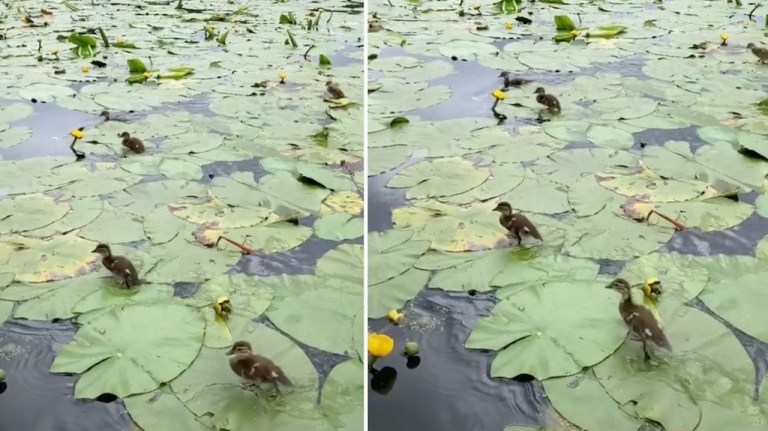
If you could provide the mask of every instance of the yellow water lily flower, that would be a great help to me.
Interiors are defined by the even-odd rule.
[[[320,13],[325,12],[325,9],[321,8],[318,8],[317,12]]]
[[[81,65],[81,70],[83,73],[87,73],[89,71],[89,67],[87,65],[83,65],[82,67]]]
[[[52,55],[57,55],[58,53],[58,49],[53,49],[48,52]]]
[[[84,133],[81,130],[77,129],[73,129],[69,132],[71,136],[77,139],[81,139],[84,137]]]
[[[661,281],[657,277],[653,276],[648,276],[644,282],[642,288],[645,296],[655,301],[661,294],[662,290]]]
[[[721,40],[725,41],[729,39],[729,35],[727,33],[724,33],[720,34],[720,36]]]
[[[229,316],[232,311],[230,300],[225,296],[221,296],[217,298],[216,302],[213,307],[215,312],[217,316],[225,318]]]
[[[150,78],[152,74],[152,73],[148,71],[143,73],[143,77],[146,79]]]
[[[368,335],[368,352],[372,357],[377,358],[388,356],[394,350],[394,341],[389,335],[373,332]]]
[[[581,33],[581,31],[579,30],[572,30],[570,33],[571,35],[575,37],[580,35]]]
[[[391,322],[396,324],[400,322],[404,317],[404,313],[401,312],[395,309],[393,309],[388,312],[387,316],[390,321]]]
[[[116,39],[115,44],[122,44],[124,41],[124,39],[119,37],[119,38]]]
[[[513,27],[513,23],[510,21],[506,21],[504,25],[506,30],[511,30]]]
[[[505,92],[500,89],[494,89],[491,94],[498,100],[504,100],[505,98]]]
[[[481,6],[480,4],[474,4],[472,7],[473,9],[478,10],[482,7]]]
[[[278,75],[281,80],[284,80],[287,76],[287,74],[286,73],[281,71]]]

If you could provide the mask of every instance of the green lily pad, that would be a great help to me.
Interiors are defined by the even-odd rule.
[[[351,359],[337,365],[332,369],[324,383],[321,398],[320,407],[327,415],[336,431],[357,431],[365,421],[363,404],[364,396],[364,389],[362,376],[363,372],[362,363],[356,359]]]
[[[29,140],[32,136],[32,129],[28,127],[13,127],[6,130],[0,131],[0,149],[7,149],[25,142]]]
[[[202,226],[195,231],[195,239],[204,246],[214,246],[218,238],[222,236],[242,242],[252,248],[268,254],[289,250],[300,245],[312,235],[312,229],[307,226],[299,225],[289,222],[274,222],[250,227],[225,229],[209,228]],[[221,240],[219,247],[225,247],[235,251],[234,246]]]
[[[73,195],[80,198],[107,194],[124,189],[140,181],[141,177],[129,173],[119,168],[118,164],[105,162],[82,163],[71,163],[54,168],[38,181],[44,184],[57,187],[64,186],[62,189],[69,192]]]
[[[21,232],[41,228],[49,225],[64,217],[71,210],[67,203],[57,201],[54,197],[42,194],[29,194],[27,195],[4,199],[0,200],[0,214],[6,214],[0,222],[0,233],[4,234]]]
[[[340,241],[358,238],[364,235],[364,222],[362,218],[357,217],[344,213],[335,213],[323,217],[316,220],[314,224],[315,235],[321,238],[331,240]]]
[[[265,207],[274,209],[282,206],[307,213],[313,213],[318,211],[323,201],[331,192],[321,187],[307,185],[300,182],[287,171],[280,171],[273,174],[268,174],[261,178],[257,184],[250,173],[237,172],[230,177],[216,177],[211,183],[211,188],[216,197],[228,204],[253,208],[260,207]]]
[[[207,431],[211,429],[197,420],[193,413],[185,407],[167,385],[155,391],[128,397],[124,400],[127,409],[133,420],[144,430],[149,431],[174,429],[176,427],[190,431]]]
[[[604,288],[604,283],[598,281],[556,282],[528,288],[511,295],[496,305],[491,315],[478,320],[465,344],[468,349],[500,350],[491,363],[491,377],[512,377],[525,373],[542,380],[552,377],[571,375],[586,367],[597,364],[614,352],[624,339],[626,331],[617,309],[618,300],[615,293]],[[559,319],[551,319],[556,314]]]
[[[364,266],[363,261],[363,249],[362,245],[354,244],[343,244],[325,253],[318,261],[316,265],[316,275],[348,282],[355,286],[362,295]]]
[[[251,226],[259,224],[266,220],[270,213],[269,208],[237,207],[233,207],[216,198],[215,196],[210,196],[199,202],[177,202],[169,204],[169,209],[171,213],[184,220],[197,224],[204,224],[209,227],[232,228]]]
[[[21,160],[16,160],[10,161],[0,160],[0,175],[4,180],[2,185],[0,185],[0,192],[7,194],[14,194],[37,193],[55,189],[71,182],[71,180],[63,179],[56,184],[50,185],[46,184],[41,180],[50,178],[50,171],[56,167],[71,162],[71,157],[40,157]]]
[[[404,169],[398,173],[387,183],[387,187],[396,188],[409,188],[406,194],[407,199],[415,199],[456,195],[465,192],[482,184],[490,177],[490,172],[489,168],[477,167],[471,162],[456,158],[450,158],[431,161],[425,161],[417,163]]]
[[[91,252],[95,244],[79,237],[72,233],[42,240],[15,235],[0,238],[0,262],[5,262],[3,270],[15,273],[15,280],[21,282],[39,282],[57,280],[74,277],[87,273],[91,269],[90,265],[95,255]]]
[[[590,142],[599,147],[618,149],[630,149],[634,144],[634,138],[630,133],[615,127],[605,125],[593,124],[586,129],[586,137]]]
[[[648,98],[634,97],[636,98],[624,97],[618,97],[614,98],[599,100],[591,108],[601,114],[600,118],[606,120],[624,120],[640,118],[652,114],[656,109],[659,103],[654,100]]]
[[[34,110],[31,105],[24,103],[12,103],[0,107],[0,124],[14,122],[22,119],[28,117],[33,114]]]
[[[637,418],[633,417],[621,410],[616,408],[616,403],[605,391],[595,377],[593,372],[590,370],[574,376],[549,379],[543,382],[547,396],[557,411],[571,423],[583,429],[627,431],[637,431],[640,427],[641,423]],[[599,409],[600,414],[594,414],[595,409]]]
[[[417,259],[429,249],[429,241],[413,240],[414,232],[402,230],[390,230],[382,232],[373,232],[368,235],[368,279],[369,287],[391,279],[410,269]]]
[[[80,199],[72,199],[67,202],[71,209],[63,217],[52,223],[40,228],[24,232],[25,236],[41,238],[51,237],[69,232],[87,225],[99,217],[103,211],[104,207],[104,201],[97,197],[88,197]]]
[[[407,301],[414,299],[419,292],[425,287],[430,275],[429,271],[425,271],[414,268],[410,268],[401,274],[386,281],[378,283],[374,285],[369,285],[368,290],[367,310],[369,318],[376,318],[385,316],[391,309],[401,309]]]
[[[147,252],[158,259],[157,263],[146,276],[147,280],[154,283],[166,283],[170,284],[182,281],[194,282],[207,280],[213,276],[226,272],[230,266],[237,262],[241,254],[223,250],[218,250],[199,247],[178,236],[170,242],[150,247]]]
[[[283,299],[272,304],[267,313],[270,320],[280,329],[294,338],[308,345],[333,353],[351,355],[355,349],[353,343],[353,332],[360,328],[353,328],[353,321],[362,301],[362,295],[353,295],[337,291],[329,288],[306,292],[296,296]]]
[[[171,212],[168,206],[160,206],[143,218],[143,229],[144,235],[151,243],[156,245],[166,243],[172,240],[184,229],[192,225],[176,216]]]
[[[143,285],[136,289],[125,289],[112,283],[107,285],[88,294],[75,304],[72,310],[75,314],[83,314],[97,310],[101,312],[110,307],[123,307],[127,305],[138,304],[165,304],[173,298],[173,288],[169,285]],[[82,323],[85,319],[81,318],[77,321]],[[90,320],[93,316],[88,316],[86,319]]]
[[[314,366],[298,346],[276,331],[259,324],[235,317],[230,322],[234,339],[249,341],[257,353],[268,357],[282,368],[294,386],[283,390],[283,395],[276,400],[254,394],[241,388],[239,377],[232,372],[224,355],[225,349],[202,348],[199,355],[190,367],[171,383],[171,387],[180,401],[200,419],[210,414],[213,426],[228,428],[233,431],[244,431],[258,429],[282,430],[313,429],[328,431],[333,430],[316,406],[318,379]]]
[[[498,214],[491,211],[495,203],[485,203],[466,208],[449,205],[433,201],[416,203],[412,206],[399,207],[393,210],[392,215],[393,224],[397,229],[412,230],[416,233],[414,238],[431,242],[430,248],[447,251],[461,251],[486,249],[495,247],[498,241],[503,240],[506,234],[503,228],[498,224]]]
[[[746,275],[709,285],[701,298],[712,311],[736,327],[750,335],[764,342],[768,342],[768,328],[760,321],[764,304],[768,303],[768,293],[763,287],[764,273],[755,273]]]
[[[14,302],[0,300],[0,326],[12,315],[15,304]]]
[[[93,221],[84,227],[79,231],[79,235],[86,239],[99,243],[115,244],[116,243],[127,243],[145,240],[144,230],[141,219],[135,217],[131,218],[127,217],[118,209],[112,206],[109,202],[105,202],[102,213]]]
[[[491,175],[489,179],[479,186],[460,194],[440,198],[440,201],[448,203],[461,205],[474,203],[478,201],[482,202],[510,192],[524,181],[526,174],[525,168],[520,163],[495,163],[491,168]]]
[[[622,195],[648,201],[663,202],[677,202],[690,200],[702,196],[707,189],[709,185],[700,181],[686,180],[680,180],[672,178],[663,178],[647,170],[643,170],[639,173],[633,173],[628,175],[602,172],[595,173],[596,180],[599,184],[608,189]]]
[[[110,393],[120,397],[152,391],[160,385],[173,379],[183,372],[197,356],[203,341],[204,321],[194,309],[184,306],[165,303],[152,305],[131,305],[119,308],[114,308],[80,328],[72,342],[62,347],[51,366],[51,371],[55,373],[83,373],[76,384],[74,395],[78,398],[95,398],[104,393]],[[146,322],[152,322],[153,330],[145,331]]]

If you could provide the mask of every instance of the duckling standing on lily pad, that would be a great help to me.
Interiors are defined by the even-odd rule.
[[[522,245],[522,235],[526,234],[530,235],[539,240],[543,240],[539,232],[530,220],[520,213],[513,213],[511,205],[507,202],[499,202],[495,208],[491,211],[497,211],[501,213],[499,221],[502,226],[508,230],[508,236],[516,237],[518,241],[518,245]]]
[[[324,100],[337,100],[342,99],[346,97],[344,92],[343,92],[338,84],[333,82],[331,79],[326,82],[326,88],[324,94]]]
[[[145,148],[143,142],[139,139],[135,137],[131,137],[131,135],[127,132],[122,132],[118,137],[122,138],[122,144],[125,148],[134,152],[135,153],[140,154],[144,152]]]
[[[253,389],[264,383],[270,383],[273,385],[276,395],[280,394],[278,383],[288,386],[292,386],[292,382],[288,379],[282,369],[269,359],[263,356],[252,353],[252,349],[250,343],[243,341],[237,341],[225,355],[230,356],[229,365],[233,372],[241,378],[245,380],[243,387],[246,389]]]
[[[543,87],[538,87],[533,93],[537,95],[535,100],[540,104],[546,106],[549,110],[557,112],[561,112],[561,106],[559,100],[553,95],[547,93]]]
[[[761,63],[766,63],[768,60],[768,48],[760,47],[759,48],[756,44],[749,42],[746,47],[758,58]]]
[[[113,256],[111,250],[108,245],[102,243],[96,246],[92,253],[99,253],[102,257],[102,265],[116,276],[124,283],[126,288],[129,288],[138,285],[140,282],[137,271],[132,263],[124,256]]]
[[[630,329],[632,338],[642,343],[645,361],[650,360],[647,345],[649,341],[658,346],[671,351],[672,349],[668,340],[658,323],[652,312],[645,307],[633,303],[631,295],[630,285],[625,279],[617,278],[605,287],[615,290],[621,294],[621,300],[619,304],[619,311],[622,318],[625,323]]]

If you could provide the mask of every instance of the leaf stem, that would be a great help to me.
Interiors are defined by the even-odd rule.
[[[234,245],[239,248],[242,252],[244,254],[248,255],[253,254],[255,250],[254,249],[243,244],[239,243],[227,238],[224,236],[219,236],[217,240],[215,245],[218,246],[219,243],[222,239]]]
[[[674,219],[655,210],[650,210],[646,219],[646,221],[649,220],[651,215],[654,214],[658,215],[658,216],[672,224],[675,227],[676,231],[683,231],[687,229],[687,227],[683,224]]]
[[[110,45],[105,33],[101,26],[97,28],[97,29],[100,34],[102,40],[105,47],[105,48],[109,48]]]

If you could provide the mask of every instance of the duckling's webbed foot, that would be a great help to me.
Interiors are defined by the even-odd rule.
[[[645,361],[650,361],[651,359],[651,357],[648,351],[646,342],[644,340],[643,344],[644,358]]]

